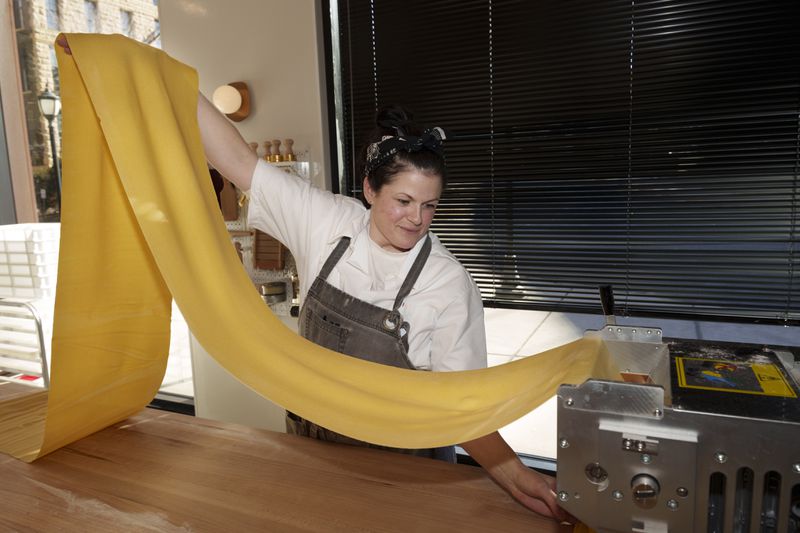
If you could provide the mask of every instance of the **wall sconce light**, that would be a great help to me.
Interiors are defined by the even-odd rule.
[[[213,104],[232,121],[238,122],[248,117],[250,112],[250,99],[248,85],[244,82],[234,82],[220,86],[213,92],[212,99]]]

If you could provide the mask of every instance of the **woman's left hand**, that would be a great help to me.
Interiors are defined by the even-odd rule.
[[[511,484],[507,489],[514,498],[526,507],[539,514],[550,517],[560,521],[569,521],[570,517],[564,510],[559,507],[555,492],[556,486],[555,478],[541,474],[522,465],[515,475]]]
[[[499,433],[495,432],[460,445],[484,468],[495,481],[520,503],[529,509],[537,513],[560,521],[574,521],[571,516],[559,507],[555,493],[556,483],[554,478],[539,473],[525,466]]]
[[[71,49],[67,40],[67,37],[63,34],[59,34],[56,39],[56,44],[62,47],[67,54],[71,55],[72,53]]]

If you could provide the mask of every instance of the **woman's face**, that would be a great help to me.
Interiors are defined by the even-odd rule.
[[[410,168],[397,174],[377,192],[373,190],[366,177],[363,184],[364,196],[371,207],[370,236],[374,242],[386,250],[401,252],[410,250],[420,239],[426,235],[433,218],[442,190],[442,179],[439,175],[423,173],[416,169]]]

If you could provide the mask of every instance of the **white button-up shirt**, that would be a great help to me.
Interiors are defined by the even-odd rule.
[[[399,270],[376,281],[370,257],[372,245],[369,235],[370,212],[358,200],[319,189],[299,178],[260,160],[254,172],[250,193],[248,224],[277,238],[289,249],[296,261],[300,285],[300,304],[335,246],[343,236],[351,237],[351,244],[326,281],[360,300],[387,309],[392,309],[396,295],[422,245],[423,239],[411,250],[405,253],[405,260],[394,262]],[[479,291],[469,274],[432,233],[432,247],[430,255],[414,287],[400,308],[403,319],[409,323],[409,359],[418,369],[440,371],[466,370],[486,367],[487,361],[483,309]]]

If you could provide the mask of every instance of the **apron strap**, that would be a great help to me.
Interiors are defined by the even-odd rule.
[[[412,289],[414,284],[417,280],[429,256],[432,247],[430,235],[428,234],[424,243],[408,274],[400,288],[394,303],[393,311],[397,311]]]
[[[404,329],[408,334],[408,324],[401,321],[401,317],[399,312],[399,308],[412,289],[428,259],[432,246],[430,235],[428,234],[419,253],[411,267],[404,281],[399,290],[394,303],[393,309],[387,313],[382,324],[383,328],[389,331]],[[348,247],[351,239],[347,236],[343,236],[324,264],[317,278],[319,280],[327,280],[329,275]]]
[[[324,264],[318,276],[321,280],[326,280],[333,269],[349,246],[350,238],[346,236],[343,236]]]

